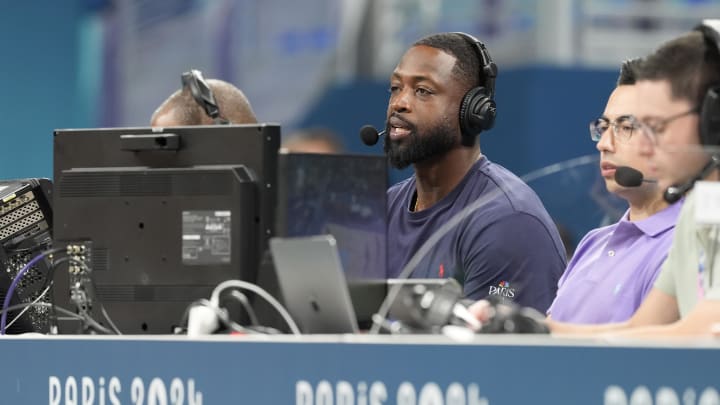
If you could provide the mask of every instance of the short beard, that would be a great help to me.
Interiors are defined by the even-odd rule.
[[[410,126],[411,134],[401,142],[391,140],[389,136],[391,127],[386,123],[386,135],[384,141],[384,149],[392,166],[398,169],[403,169],[410,165],[432,159],[443,155],[455,148],[458,144],[458,140],[453,135],[454,130],[445,117],[440,123],[421,134],[417,130],[415,126]]]

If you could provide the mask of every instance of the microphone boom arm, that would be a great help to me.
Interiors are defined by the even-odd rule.
[[[720,155],[716,154],[713,154],[708,162],[698,174],[690,180],[678,186],[672,186],[668,187],[663,196],[666,202],[672,204],[680,200],[684,194],[688,192],[694,186],[695,182],[700,180],[709,175],[711,171],[720,166]]]

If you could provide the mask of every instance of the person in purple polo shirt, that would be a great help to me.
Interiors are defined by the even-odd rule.
[[[720,172],[717,167],[720,130],[718,126],[720,81],[720,20],[705,20],[698,27],[663,44],[644,59],[636,74],[637,103],[635,114],[641,122],[640,133],[653,143],[648,176],[654,178],[668,193],[668,197],[680,195],[702,177],[707,181],[720,181]],[[600,335],[612,338],[647,338],[708,337],[720,335],[720,239],[716,228],[698,220],[698,210],[712,214],[719,208],[711,193],[701,197],[701,189],[695,188],[687,197],[679,215],[672,244],[655,284],[635,313],[627,321],[598,324],[582,324],[562,322],[549,318],[547,324],[554,335]],[[468,307],[480,322],[486,322],[493,317],[492,305],[484,299]]]
[[[492,127],[495,113],[494,81],[497,70],[484,45],[466,34],[444,33],[425,37],[411,46],[392,73],[386,127],[385,150],[392,165],[399,168],[414,165],[414,176],[388,189],[388,277],[396,277],[429,238],[465,208],[479,200],[486,202],[438,241],[409,276],[424,278],[454,278],[462,284],[465,297],[475,299],[496,295],[545,312],[555,296],[558,280],[566,264],[565,251],[555,226],[536,194],[515,175],[482,155],[476,134]]]
[[[636,58],[623,64],[617,87],[610,96],[604,114],[590,125],[591,137],[597,144],[600,155],[600,170],[609,191],[628,201],[630,207],[618,223],[590,231],[579,244],[565,272],[560,280],[557,295],[548,313],[552,320],[583,324],[593,324],[626,321],[633,315],[653,286],[670,247],[681,204],[669,205],[663,198],[663,191],[656,182],[643,182],[639,187],[625,187],[617,183],[614,176],[617,166],[628,166],[649,174],[649,155],[652,145],[638,128],[639,123],[633,114],[641,101],[636,94],[634,70],[643,62]]]

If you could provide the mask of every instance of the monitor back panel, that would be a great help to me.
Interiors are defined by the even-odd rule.
[[[256,228],[258,213],[257,185],[244,167],[220,166],[207,166],[200,168],[155,169],[140,168],[73,170],[63,171],[55,199],[56,218],[65,228],[61,238],[56,238],[55,245],[83,245],[84,249],[82,256],[90,270],[59,265],[55,273],[54,300],[58,305],[71,309],[87,307],[95,319],[107,325],[100,315],[101,304],[124,334],[167,334],[180,325],[185,308],[194,300],[208,297],[215,285],[228,279],[254,280],[259,254]],[[68,321],[59,325],[62,333],[83,333],[82,324]]]
[[[280,143],[280,126],[272,124],[226,125],[155,128],[142,127],[130,128],[76,129],[58,130],[54,131],[54,155],[53,172],[55,184],[61,180],[63,171],[75,168],[147,167],[152,168],[178,168],[207,165],[241,165],[246,167],[254,178],[262,185],[259,189],[261,203],[258,221],[258,238],[265,247],[274,230],[277,180],[277,153]],[[177,136],[177,148],[168,147],[149,148],[145,150],[132,150],[127,141],[128,136],[168,137]],[[73,239],[77,237],[68,225],[62,212],[56,214],[56,238],[60,240]]]

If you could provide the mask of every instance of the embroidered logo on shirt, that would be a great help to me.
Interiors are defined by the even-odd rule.
[[[490,286],[488,293],[488,295],[496,295],[509,298],[513,298],[515,295],[515,289],[510,287],[510,283],[507,281],[502,281],[496,286]]]

